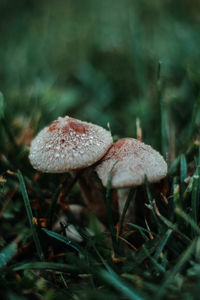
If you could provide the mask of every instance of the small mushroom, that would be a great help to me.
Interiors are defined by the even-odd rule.
[[[73,224],[67,224],[68,222],[67,217],[65,215],[61,215],[53,226],[53,231],[58,232],[59,232],[62,227],[61,228],[61,224],[64,225],[66,225],[65,229],[65,233],[66,237],[78,243],[81,243],[83,240],[82,236],[79,233],[76,228]]]
[[[49,126],[40,131],[38,135],[31,142],[29,158],[32,166],[36,169],[42,172],[51,173],[62,173],[71,171],[76,172],[84,168],[86,168],[94,164],[103,157],[112,144],[113,140],[110,132],[99,126],[91,123],[85,122],[66,116],[62,118],[60,117]],[[78,179],[80,187],[86,202],[89,207],[94,207],[92,196],[92,193],[88,193],[89,188],[86,185],[84,178],[84,173]],[[98,195],[94,201],[98,202]],[[100,211],[99,207],[97,210]]]
[[[114,143],[100,162],[95,169],[104,186],[107,186],[108,177],[113,166],[116,163],[113,170],[111,181],[111,187],[118,189],[118,200],[119,212],[121,216],[124,206],[130,187],[137,186],[144,184],[145,180],[145,175],[150,183],[158,182],[167,175],[167,165],[162,156],[155,150],[152,147],[132,138],[123,138]],[[131,216],[131,209],[130,209],[126,218],[126,221],[131,219],[133,220],[134,216]]]

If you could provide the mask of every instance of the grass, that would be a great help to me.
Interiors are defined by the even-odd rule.
[[[200,137],[199,133],[200,117],[199,34],[198,2],[192,1],[165,2],[153,1],[128,1],[104,2],[84,1],[61,1],[59,5],[49,1],[29,3],[25,1],[15,4],[5,0],[0,3],[0,26],[3,30],[0,36],[1,78],[0,107],[0,294],[2,299],[11,300],[43,299],[52,300],[72,299],[76,300],[129,299],[139,300],[162,299],[198,299],[200,282],[200,204]],[[110,187],[111,172],[107,187],[103,189],[97,179],[93,178],[95,188],[100,187],[105,202],[106,212],[104,223],[86,206],[75,176],[71,174],[41,174],[31,167],[28,157],[30,142],[37,132],[59,116],[66,114],[101,125],[111,127],[114,140],[126,136],[137,137],[136,123],[139,118],[144,141],[162,153],[168,164],[168,177],[154,186],[146,181],[144,186],[131,189],[120,220],[113,208],[115,193]],[[136,208],[136,219],[126,224],[126,214],[130,201],[134,201]],[[67,233],[72,224],[83,242],[71,239]]]
[[[85,217],[76,221],[75,215],[69,211],[70,199],[68,193],[75,199],[79,193],[73,178],[67,179],[74,183],[71,191],[65,184],[64,175],[55,176],[42,174],[32,171],[28,163],[27,157],[20,157],[21,161],[27,159],[28,169],[24,168],[16,173],[14,169],[5,171],[1,177],[1,241],[0,263],[1,289],[7,299],[22,297],[26,299],[33,297],[37,299],[61,299],[67,296],[73,299],[89,299],[105,297],[123,299],[170,299],[194,297],[197,288],[199,275],[199,195],[199,178],[198,145],[192,159],[186,154],[182,154],[172,165],[167,181],[154,186],[149,185],[147,179],[144,187],[136,190],[130,190],[119,225],[114,221],[111,203],[112,191],[110,187],[111,171],[105,194],[105,201],[107,209],[108,226],[105,231],[98,230],[98,219],[92,215],[93,223],[97,221],[95,234],[91,234],[90,214],[85,207]],[[55,232],[52,227],[60,214],[66,215],[82,237],[83,241],[78,243],[65,236],[65,227],[60,226],[60,232]],[[125,219],[125,214],[134,194],[134,203],[142,202],[143,209],[135,223],[130,223],[129,231],[124,231],[123,223]],[[2,163],[9,166],[8,161],[1,157]],[[5,129],[5,138],[8,133]]]

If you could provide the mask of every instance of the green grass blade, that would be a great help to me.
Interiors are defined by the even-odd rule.
[[[196,225],[198,224],[198,217],[199,201],[199,175],[195,175],[194,177],[193,184],[192,196],[191,203],[191,209],[190,216],[192,220],[193,220]],[[192,228],[192,235],[193,237],[195,236],[195,232]]]
[[[55,232],[49,230],[45,228],[42,228],[43,231],[48,235],[63,243],[64,243],[68,246],[72,248],[78,252],[83,252],[80,246],[75,243],[76,242],[73,242],[66,237],[62,235]]]
[[[185,206],[185,207],[187,206],[182,204],[184,203],[181,203],[185,200],[182,200],[180,189],[180,185],[174,183],[173,188],[173,200],[174,208],[176,208],[177,207],[181,207],[183,210],[183,206]],[[179,217],[179,215],[176,215],[176,223],[179,228],[182,232],[185,232],[186,228],[186,225],[182,218]],[[174,211],[174,209],[173,208],[173,213]]]
[[[134,188],[131,188],[130,190],[124,206],[120,221],[119,228],[119,236],[121,235],[124,221],[125,217],[127,211],[131,201],[133,197],[134,194],[134,198],[133,201],[135,201],[136,191]]]
[[[140,233],[144,240],[145,241],[149,241],[150,238],[146,236],[142,230],[140,229],[138,229]]]
[[[135,263],[135,267],[139,265],[141,263],[147,258],[151,256],[152,252],[153,254],[157,248],[159,241],[159,237],[158,239],[157,237],[152,240],[147,241],[144,245],[142,245],[141,249],[139,249],[136,253],[134,257]]]
[[[0,120],[4,118],[4,98],[2,93],[0,91]]]
[[[20,188],[24,202],[28,218],[32,233],[34,242],[36,247],[37,253],[40,259],[43,260],[44,258],[44,256],[39,239],[33,223],[33,216],[31,207],[28,195],[23,177],[19,169],[18,172],[18,176],[20,184]]]
[[[194,174],[190,179],[190,181],[185,191],[183,197],[184,202],[192,191],[193,190],[193,186],[194,176],[196,176],[196,174]]]
[[[101,278],[109,284],[116,290],[122,294],[126,297],[131,300],[143,300],[146,298],[142,298],[144,297],[138,295],[136,291],[134,291],[134,289],[129,287],[118,275],[113,272],[111,273],[104,270],[103,269],[100,273]]]
[[[150,204],[151,210],[155,221],[158,226],[158,231],[161,232],[162,230],[162,225],[155,212],[153,204],[153,201],[150,189],[149,183],[146,174],[145,176],[145,184],[147,195],[148,200]]]
[[[27,263],[19,265],[12,267],[12,270],[16,272],[20,271],[21,270],[29,270],[33,269],[42,270],[52,270],[60,272],[72,273],[76,273],[80,274],[81,272],[81,271],[78,266],[65,264],[61,263],[47,262],[34,262],[30,263]]]
[[[160,214],[160,218],[165,225],[169,228],[173,230],[179,234],[183,239],[183,241],[184,239],[186,243],[190,243],[191,241],[192,240],[188,237],[177,228],[177,224],[176,223],[174,224],[168,220],[168,219],[161,215]]]
[[[7,264],[16,253],[17,251],[17,243],[13,242],[11,243],[0,252],[0,268],[1,268]]]
[[[173,232],[172,229],[168,229],[163,236],[161,240],[159,245],[158,246],[154,255],[154,259],[157,260],[158,260],[159,256],[160,258],[161,253],[166,245],[170,236],[171,236],[172,232]]]
[[[177,168],[180,162],[180,156],[178,156],[173,162],[170,167],[168,173],[170,175],[172,175]]]
[[[175,266],[172,270],[168,271],[163,282],[160,287],[158,291],[153,299],[157,300],[161,298],[165,292],[165,291],[169,284],[173,282],[175,276],[182,268],[187,261],[188,261],[192,254],[195,248],[196,240],[193,240],[193,241],[182,254],[180,258]]]
[[[175,211],[186,223],[190,224],[194,232],[198,235],[200,235],[200,229],[196,223],[189,215],[182,211],[180,207],[176,207]]]
[[[185,191],[186,185],[185,181],[184,181],[187,177],[187,164],[185,155],[182,154],[180,158],[180,183],[181,197],[181,199]]]
[[[101,262],[105,267],[107,271],[112,273],[113,271],[112,270],[106,262],[100,253],[97,249],[95,245],[93,245],[93,247],[99,258],[100,258]]]
[[[166,271],[164,267],[158,263],[156,259],[150,255],[148,250],[146,248],[144,244],[143,249],[144,253],[145,251],[146,257],[148,257],[155,267],[156,267],[157,271],[159,271],[163,273]]]
[[[150,282],[148,282],[148,278],[145,282],[145,280],[142,280],[142,285],[145,289],[147,291],[156,293],[154,292],[156,292],[158,288],[157,285]],[[135,274],[124,273],[121,275],[124,279],[125,278],[131,281],[132,282],[137,282],[138,278],[139,277]]]
[[[145,232],[149,234],[156,235],[156,233],[147,229],[144,228],[136,224],[130,223],[127,224],[143,232]]]
[[[111,200],[112,202],[111,195],[111,186],[112,176],[113,170],[116,164],[117,164],[117,160],[112,167],[109,174],[106,189],[106,209],[108,221],[109,228],[112,240],[113,248],[116,253],[117,251],[116,235],[116,231],[114,227],[114,223],[112,215],[112,209]]]

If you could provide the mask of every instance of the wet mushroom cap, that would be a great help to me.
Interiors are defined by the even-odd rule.
[[[122,188],[141,185],[145,182],[145,175],[146,175],[150,183],[157,182],[166,176],[167,172],[167,165],[162,156],[155,150],[151,147],[135,139],[131,138],[123,138],[114,143],[95,169],[104,186],[106,186],[111,169],[116,162],[113,170],[111,183],[111,187],[116,188]]]
[[[32,165],[37,170],[48,173],[61,173],[69,171],[76,170],[90,166],[102,158],[112,144],[113,141],[110,132],[99,126],[91,123],[85,122],[66,116],[63,118],[60,117],[49,126],[40,131],[38,135],[33,140],[31,144],[29,158]]]

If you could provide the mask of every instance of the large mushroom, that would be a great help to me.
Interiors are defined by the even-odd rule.
[[[114,166],[111,181],[111,187],[117,189],[118,189],[118,200],[119,212],[121,216],[124,206],[130,187],[138,186],[144,184],[145,180],[145,175],[150,183],[154,183],[159,181],[166,176],[167,172],[167,165],[162,156],[155,150],[152,147],[132,138],[123,138],[114,143],[100,162],[96,167],[96,171],[104,186],[107,186],[108,177],[113,166]],[[127,221],[135,218],[131,214],[131,209],[130,209],[126,218],[126,222]]]
[[[71,171],[75,172],[88,167],[94,164],[103,157],[113,143],[113,140],[110,132],[99,126],[91,123],[85,122],[66,116],[62,118],[60,117],[49,126],[41,130],[31,143],[29,158],[33,167],[39,171],[49,173],[62,173]],[[98,214],[103,215],[102,209],[101,209],[103,203],[99,204],[98,194],[94,200],[92,193],[86,184],[88,182],[81,174],[79,177],[79,183],[83,193],[83,195],[88,206]]]
[[[82,169],[92,165],[103,157],[113,142],[110,132],[99,126],[91,123],[85,122],[66,116],[63,118],[60,117],[49,126],[40,131],[38,135],[31,142],[29,158],[31,163],[34,168],[42,172],[51,173],[60,173]]]

